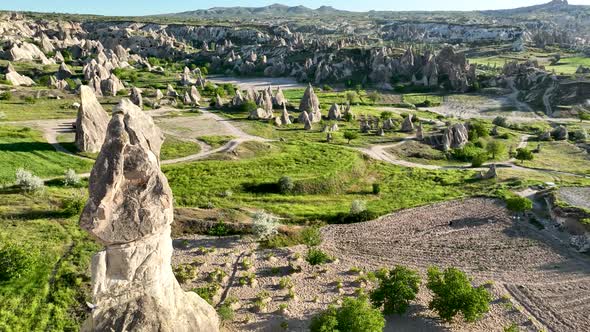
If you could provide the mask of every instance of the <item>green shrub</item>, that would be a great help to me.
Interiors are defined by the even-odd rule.
[[[306,261],[311,265],[318,265],[327,263],[330,259],[330,256],[326,253],[319,249],[315,248],[310,248],[307,253],[306,256]]]
[[[221,220],[219,220],[216,224],[207,231],[207,234],[211,236],[217,236],[219,237],[229,235],[230,231],[226,224]]]
[[[466,322],[473,322],[480,318],[489,311],[489,304],[492,298],[488,291],[482,286],[476,288],[472,286],[470,281],[465,273],[455,268],[448,268],[442,272],[437,267],[432,267],[428,269],[428,280],[427,287],[433,294],[433,298],[429,304],[430,309],[436,311],[441,318],[446,321],[450,321],[461,312]]]
[[[522,164],[524,161],[528,161],[533,160],[534,156],[532,152],[526,148],[519,148],[515,151],[517,151],[516,155],[516,159],[520,160]]]
[[[352,298],[345,298],[341,307],[330,306],[327,310],[313,317],[311,321],[310,328],[310,332],[330,332],[334,331],[347,332],[381,332],[385,326],[385,320],[380,311],[372,307],[366,297],[362,296],[356,299]]]
[[[31,271],[36,260],[34,251],[12,242],[6,242],[0,248],[0,282],[7,281],[14,279],[21,278]]]
[[[493,121],[492,123],[497,126],[502,127],[508,127],[508,125],[507,118],[501,116],[497,116]]]
[[[301,242],[305,244],[309,247],[312,247],[320,245],[322,241],[321,234],[319,227],[307,227],[302,230],[300,234],[301,240]]]
[[[472,164],[470,165],[473,167],[479,167],[483,165],[488,159],[488,154],[486,153],[479,153],[474,156],[473,157],[471,161]]]
[[[387,315],[395,313],[400,315],[406,312],[410,301],[414,300],[419,290],[420,282],[420,277],[417,272],[402,266],[397,266],[386,275],[379,275],[379,285],[376,289],[372,291],[370,297],[373,305],[379,308],[383,307],[383,313]]]
[[[512,196],[505,199],[507,207],[510,211],[517,212],[524,212],[532,209],[533,205],[533,202],[529,199],[524,197],[516,196]]]
[[[322,89],[325,91],[333,91],[333,88],[330,86],[326,84],[324,84]]]
[[[230,304],[223,303],[222,306],[221,304],[217,310],[218,314],[222,324],[224,323],[233,321],[233,320],[235,316],[234,310],[232,309]]]
[[[283,176],[279,179],[278,184],[279,192],[283,194],[287,194],[292,192],[295,186],[295,185],[291,177],[287,176]]]
[[[5,91],[0,94],[0,100],[9,101],[12,99],[12,93],[9,91]]]
[[[506,332],[519,332],[520,330],[517,324],[513,323],[509,326],[504,328],[503,331]]]
[[[279,288],[282,289],[286,289],[291,288],[293,287],[293,283],[290,277],[284,277],[279,280]]]
[[[67,216],[73,216],[77,215],[81,212],[85,205],[86,200],[84,196],[80,194],[76,194],[69,197],[62,199],[61,203],[62,213]]]
[[[381,191],[381,188],[379,183],[373,183],[372,186],[372,190],[374,195],[379,195]]]
[[[255,102],[251,101],[246,101],[240,106],[239,107],[240,111],[245,113],[249,114],[254,111],[258,108]]]
[[[213,304],[213,299],[221,287],[219,284],[215,283],[209,283],[209,284],[203,287],[197,288],[192,289],[192,291],[199,295],[199,297],[200,297],[210,304]]]
[[[196,267],[189,264],[182,264],[176,267],[175,267],[173,271],[175,276],[179,283],[183,284],[187,281],[193,280],[196,277],[197,271]]]
[[[24,99],[25,102],[29,104],[35,104],[36,102],[36,101],[35,97],[31,96],[25,96]]]

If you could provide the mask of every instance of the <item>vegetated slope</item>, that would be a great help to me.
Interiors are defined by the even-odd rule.
[[[491,183],[484,181],[472,181],[474,171],[433,171],[402,168],[366,159],[355,151],[340,147],[308,142],[278,144],[279,152],[262,152],[255,158],[230,161],[207,160],[194,163],[165,166],[164,171],[170,182],[177,204],[181,206],[264,209],[296,221],[319,219],[332,222],[341,213],[348,213],[352,200],[366,200],[369,211],[379,215],[404,208],[481,193],[484,186]],[[276,183],[283,176],[292,177],[295,187],[292,192],[281,194]],[[381,188],[380,195],[372,195],[372,183],[379,183]]]

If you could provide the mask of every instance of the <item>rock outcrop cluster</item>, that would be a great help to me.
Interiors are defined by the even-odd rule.
[[[124,98],[114,109],[105,140],[89,179],[89,198],[80,219],[80,225],[106,247],[92,258],[92,284],[93,310],[81,331],[167,331],[171,332],[196,331],[218,331],[218,318],[214,309],[194,292],[184,292],[176,280],[171,267],[172,243],[170,235],[173,218],[173,197],[166,178],[160,169],[159,157],[163,136],[151,118],[130,101]]]

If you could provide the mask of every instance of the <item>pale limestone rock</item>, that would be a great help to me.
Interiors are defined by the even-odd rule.
[[[124,99],[113,109],[113,117],[108,126],[107,136],[89,179],[89,198],[80,219],[80,225],[106,247],[92,259],[92,283],[93,311],[82,327],[81,331],[121,331],[160,332],[219,331],[219,319],[214,309],[194,292],[184,292],[176,280],[171,267],[172,243],[170,235],[173,218],[173,197],[166,178],[160,169],[160,150],[164,137],[149,115],[143,112],[128,99]]]
[[[35,85],[35,83],[32,79],[27,76],[17,73],[11,63],[8,63],[5,76],[6,80],[10,82],[13,86],[30,86]]]
[[[104,141],[109,118],[107,114],[98,101],[91,87],[85,86],[80,86],[80,96],[81,100],[77,115],[76,123],[75,144],[80,152],[89,152],[94,153],[99,152]]]

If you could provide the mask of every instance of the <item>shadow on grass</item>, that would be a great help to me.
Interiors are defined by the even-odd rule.
[[[242,184],[242,188],[245,192],[257,194],[275,194],[280,193],[279,187],[277,183],[244,183],[246,184]]]
[[[0,144],[0,151],[13,152],[24,152],[47,151],[55,151],[54,147],[48,143],[36,142],[33,141],[29,142],[3,143]]]

